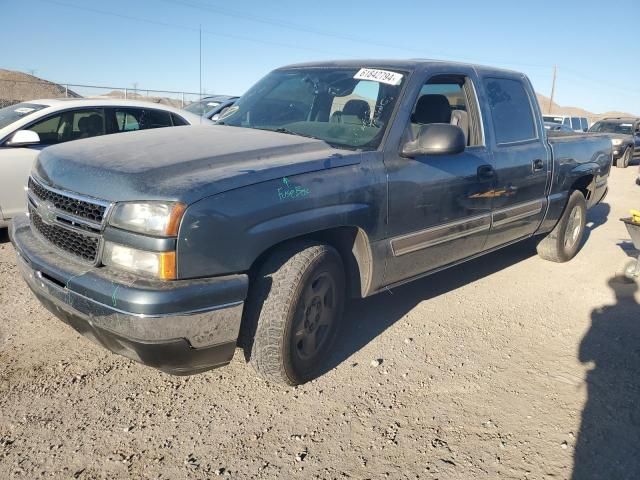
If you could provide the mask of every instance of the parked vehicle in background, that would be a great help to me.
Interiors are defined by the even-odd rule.
[[[239,97],[233,97],[228,100],[219,104],[219,105],[205,114],[205,117],[209,119],[214,122],[217,122],[221,116],[235,104]]]
[[[568,127],[576,132],[587,132],[589,128],[589,121],[587,117],[570,116],[560,115],[544,115],[542,119],[546,122],[562,124]]]
[[[614,118],[606,118],[595,123],[589,130],[589,132],[598,133],[606,133],[611,139],[613,150],[613,160],[615,165],[620,168],[627,168],[632,159],[640,159],[640,119],[631,117],[616,117]]]
[[[524,74],[494,68],[435,61],[368,61],[327,62],[296,65],[273,71],[255,85],[213,127],[190,127],[91,139],[43,150],[33,169],[28,192],[30,216],[15,218],[10,233],[24,278],[40,301],[56,316],[109,349],[170,373],[191,374],[230,363],[239,341],[256,372],[271,381],[292,385],[311,380],[323,369],[339,327],[346,298],[371,295],[536,235],[541,258],[565,263],[576,255],[583,241],[587,210],[605,198],[611,163],[611,141],[603,136],[571,135],[547,138],[533,88]]]
[[[561,123],[547,122],[545,120],[544,125],[545,130],[550,131],[562,132],[569,133],[576,133],[571,128],[566,125]]]
[[[25,198],[24,190],[33,162],[40,151],[47,146],[91,137],[123,132],[202,123],[202,118],[183,111],[163,105],[137,101],[102,99],[46,99],[26,102],[0,109],[0,228],[7,226],[9,221],[17,214],[25,211]]]
[[[184,110],[194,114],[204,116],[209,119],[221,110],[233,104],[233,102],[240,97],[235,96],[221,95],[212,96],[204,97],[202,100],[194,102],[185,107]]]

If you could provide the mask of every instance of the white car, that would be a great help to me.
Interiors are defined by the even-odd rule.
[[[9,220],[26,209],[24,189],[33,163],[40,151],[47,146],[80,139],[109,134],[164,127],[212,123],[208,120],[185,111],[159,104],[137,101],[102,99],[46,99],[26,102],[0,109],[0,228],[8,226]]]

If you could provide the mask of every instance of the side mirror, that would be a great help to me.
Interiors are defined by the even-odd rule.
[[[402,149],[402,156],[410,158],[427,155],[452,155],[462,153],[466,147],[466,138],[461,128],[454,125],[437,123],[439,124],[429,124],[421,126],[416,139],[405,144]]]
[[[41,140],[38,133],[28,130],[20,130],[15,132],[11,138],[7,141],[6,146],[13,147],[19,147],[39,144]]]

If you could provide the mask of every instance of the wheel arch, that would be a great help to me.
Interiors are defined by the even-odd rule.
[[[313,241],[330,245],[338,251],[344,264],[348,290],[350,297],[361,298],[367,296],[371,289],[371,284],[373,276],[373,261],[371,245],[367,234],[361,227],[350,225],[344,225],[327,228],[280,240],[262,251],[251,265],[250,273],[254,274],[271,254],[275,250],[288,243],[307,241]]]

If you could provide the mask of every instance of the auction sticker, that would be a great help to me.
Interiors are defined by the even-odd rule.
[[[26,114],[35,111],[35,109],[33,108],[21,107],[14,110],[17,113]]]
[[[356,74],[353,79],[375,81],[377,82],[396,86],[400,84],[404,75],[395,72],[383,70],[366,68],[361,68]]]

